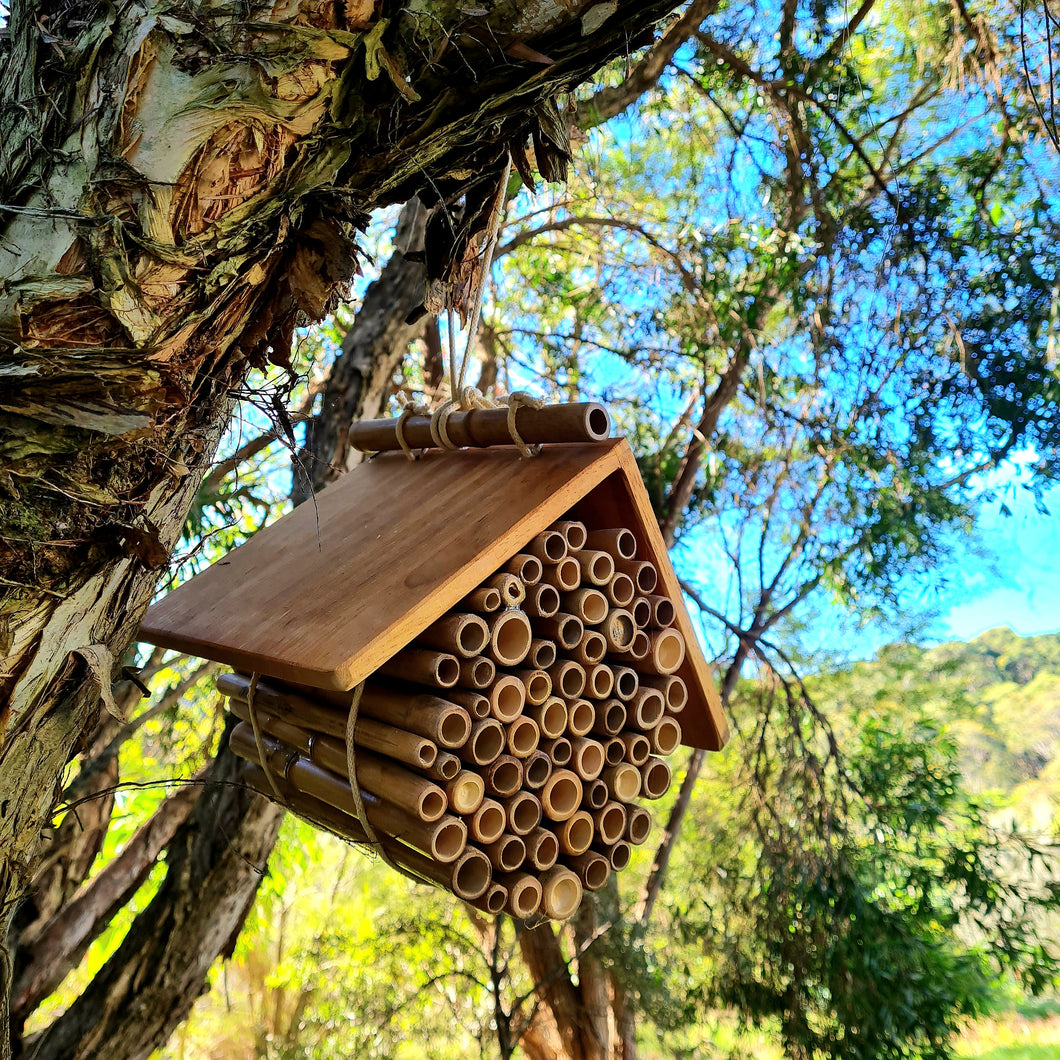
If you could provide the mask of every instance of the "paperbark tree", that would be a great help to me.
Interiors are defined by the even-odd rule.
[[[558,175],[566,160],[565,122],[555,100],[607,60],[637,45],[673,4],[486,0],[472,10],[454,0],[426,4],[368,0],[198,4],[145,0],[126,4],[15,1],[0,57],[0,646],[0,1016],[6,1025],[11,968],[7,938],[17,904],[32,880],[41,830],[53,812],[63,768],[106,709],[121,713],[109,690],[120,660],[166,564],[239,389],[253,366],[284,364],[295,324],[321,317],[357,270],[357,237],[371,209],[420,195],[445,206],[465,195],[471,208],[486,201],[509,149],[519,153],[532,136],[539,169]],[[452,264],[473,252],[478,214],[469,208],[459,227],[435,226],[426,249],[429,272],[444,285]],[[261,807],[246,834],[227,835],[251,865],[268,846],[276,812]],[[161,989],[181,994],[166,1010],[179,1015],[200,989],[209,963],[198,962]],[[90,1045],[72,1021],[39,1055],[89,1055],[105,1046],[97,1036]],[[257,876],[247,871],[243,892],[222,903],[235,916],[252,896]],[[155,1017],[142,1056],[173,1021]],[[166,961],[156,951],[148,979]]]

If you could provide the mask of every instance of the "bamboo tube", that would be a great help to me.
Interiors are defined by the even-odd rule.
[[[525,762],[525,785],[530,790],[538,790],[545,784],[552,772],[552,761],[546,753],[537,749]]]
[[[487,845],[495,841],[505,832],[506,818],[504,807],[494,799],[485,798],[479,808],[466,819],[467,827],[472,839],[478,844]]]
[[[525,551],[539,559],[543,566],[555,565],[568,555],[568,548],[565,536],[561,533],[546,530],[536,536],[527,544]]]
[[[365,685],[359,705],[359,716],[364,715],[425,737],[448,749],[456,748],[466,741],[470,732],[471,720],[466,710],[451,702],[430,694],[410,694],[369,682]]]
[[[536,585],[542,579],[543,567],[540,560],[536,557],[525,553],[518,553],[504,564],[503,571],[516,577],[526,586]]]
[[[628,842],[639,845],[646,841],[651,829],[651,813],[640,806],[630,806],[628,812],[628,817],[624,837]]]
[[[506,887],[493,880],[484,895],[477,899],[468,901],[468,905],[494,916],[503,911],[508,901],[509,893]]]
[[[637,628],[632,614],[627,610],[620,608],[611,608],[602,627],[602,632],[610,650],[622,652],[629,649],[637,632]]]
[[[623,761],[613,766],[609,766],[604,769],[602,776],[613,798],[625,802],[629,802],[640,794],[642,780],[640,771],[632,765]]]
[[[618,739],[622,741],[625,748],[625,760],[638,767],[644,764],[651,755],[651,745],[648,739],[642,734],[628,731],[619,734]]]
[[[556,832],[561,850],[568,855],[578,855],[589,849],[595,836],[595,829],[593,820],[589,813],[583,810],[578,810],[558,826]]]
[[[571,866],[578,875],[586,889],[593,892],[601,890],[606,884],[611,872],[611,868],[608,858],[592,850],[588,850],[568,859]]]
[[[543,893],[542,883],[529,873],[520,872],[516,873],[501,873],[498,880],[508,889],[509,894],[505,909],[508,914],[518,920],[524,920],[537,913],[541,906]]]
[[[669,790],[672,776],[669,765],[661,758],[651,757],[639,768],[642,779],[642,795],[648,799],[659,799]]]
[[[542,872],[546,871],[556,864],[559,854],[559,846],[558,841],[554,833],[541,827],[537,827],[523,837],[526,845],[527,859],[536,871]]]
[[[545,703],[529,709],[528,714],[537,724],[542,735],[550,740],[562,735],[567,729],[568,709],[566,703],[558,697],[552,695]]]
[[[652,751],[656,754],[664,756],[672,754],[680,744],[682,733],[680,724],[671,717],[665,716],[649,734],[649,739]]]
[[[680,713],[688,703],[688,689],[683,679],[676,675],[641,675],[640,680],[641,685],[657,689],[663,694],[668,712],[675,715]]]
[[[457,749],[456,753],[466,762],[478,766],[485,766],[497,759],[504,749],[505,743],[505,732],[500,723],[491,717],[474,723],[467,741],[463,747]]]
[[[620,840],[608,846],[602,845],[593,848],[596,852],[608,858],[610,865],[614,871],[623,871],[628,865],[631,859],[631,846],[626,840]]]
[[[526,669],[521,668],[509,671],[523,686],[525,690],[525,702],[532,707],[539,706],[547,702],[552,693],[552,680],[548,673],[543,670]]]
[[[658,573],[652,562],[622,558],[615,561],[616,572],[624,573],[631,577],[640,594],[647,595],[654,591],[658,582]]]
[[[508,751],[517,758],[528,758],[537,748],[540,741],[540,732],[534,719],[523,716],[515,719],[507,725],[506,740]]]
[[[560,598],[558,590],[550,584],[542,583],[534,586],[527,587],[526,598],[523,607],[526,614],[534,618],[549,618],[558,613],[560,606]]]
[[[562,593],[577,589],[580,584],[582,575],[580,564],[575,558],[568,556],[555,565],[546,568],[542,580]]]
[[[494,588],[499,592],[504,606],[512,607],[520,605],[525,597],[525,584],[523,580],[508,572],[498,572],[486,580],[482,587]]]
[[[561,520],[553,524],[549,529],[563,534],[566,540],[569,551],[574,552],[584,549],[587,537],[587,530],[585,524],[579,521],[571,520]]]
[[[587,588],[580,588],[573,591],[560,594],[564,613],[570,613],[581,619],[585,625],[597,625],[605,621],[609,609],[606,596],[597,589]]]
[[[612,670],[607,665],[600,663],[588,670],[586,682],[585,695],[594,700],[607,700],[611,695],[614,684],[614,676]]]
[[[594,705],[585,699],[577,699],[568,704],[568,719],[567,728],[572,736],[585,736],[591,731],[596,715],[596,709]]]
[[[537,633],[554,641],[562,648],[569,651],[579,644],[584,628],[580,619],[572,615],[560,613],[548,619],[535,620],[534,626]]]
[[[635,536],[630,530],[622,528],[589,531],[587,535],[587,547],[608,552],[617,558],[630,560],[635,557],[637,549],[637,542]]]
[[[616,572],[609,582],[604,591],[610,603],[621,608],[626,608],[633,602],[635,595],[635,585],[629,576],[620,572]]]
[[[591,813],[595,828],[603,844],[611,845],[623,837],[627,824],[627,810],[621,803],[609,799],[601,808]]]
[[[634,599],[628,608],[633,616],[638,629],[644,629],[650,625],[652,616],[652,610],[650,602],[643,596],[639,596]]]
[[[476,658],[460,660],[460,676],[458,684],[466,688],[485,690],[492,685],[496,675],[496,667],[492,660],[482,655]]]
[[[474,720],[479,720],[488,717],[491,711],[490,700],[482,693],[456,688],[447,691],[446,695],[449,700],[464,708]]]
[[[556,644],[551,640],[535,637],[531,642],[531,648],[526,660],[532,668],[541,670],[546,669],[555,663],[557,656]]]
[[[427,769],[434,764],[438,754],[437,745],[426,739],[371,719],[358,717],[353,739],[358,747],[377,752],[417,769]],[[276,729],[277,724],[294,725],[290,719],[285,723],[282,715],[271,710],[266,711],[259,708],[256,713],[263,728],[284,740],[284,734]],[[233,697],[230,701],[231,711],[243,721],[251,721],[249,704]],[[345,741],[345,730],[340,734],[321,734]]]
[[[445,790],[448,801],[448,807],[454,812],[461,815],[471,814],[480,807],[485,796],[485,785],[482,778],[477,774],[463,769],[451,780],[446,785]],[[358,768],[358,779],[360,779],[360,772]]]
[[[449,612],[426,628],[416,639],[417,643],[426,647],[465,658],[477,657],[485,648],[489,640],[489,630],[485,622],[479,615],[465,612]]]
[[[575,556],[581,567],[583,580],[599,587],[604,587],[608,586],[615,574],[615,562],[611,555],[604,551],[586,549],[577,552]]]
[[[670,627],[674,622],[676,617],[674,605],[668,597],[663,595],[647,595],[647,599],[652,608],[652,625],[662,628]]]
[[[564,921],[568,919],[578,907],[582,899],[583,889],[580,879],[570,870],[560,866],[556,866],[544,874],[540,880],[543,892],[541,906],[546,916],[554,920]]]
[[[633,699],[627,708],[629,720],[633,726],[644,731],[649,731],[655,728],[663,716],[665,709],[665,702],[661,692],[653,688],[642,688]]]
[[[582,794],[582,783],[574,772],[566,769],[556,769],[541,790],[540,801],[544,814],[552,821],[561,822],[573,815],[580,805]],[[639,773],[633,770],[638,779],[639,785]]]
[[[610,793],[605,781],[597,779],[585,786],[583,796],[583,805],[589,807],[590,810],[599,810],[610,800]]]
[[[579,643],[571,652],[571,657],[581,665],[588,667],[601,662],[606,654],[607,650],[607,642],[602,634],[592,629],[585,629]]]
[[[605,744],[605,759],[606,765],[611,766],[617,765],[624,760],[625,752],[625,745],[617,736],[608,740]]]
[[[570,739],[572,750],[571,769],[584,781],[593,781],[599,777],[605,765],[604,746],[598,742],[584,737],[575,736]]]
[[[539,748],[548,755],[553,766],[562,767],[569,763],[573,752],[570,741],[565,737],[559,737],[554,739],[541,741]]]
[[[636,671],[629,667],[617,665],[611,665],[615,678],[615,694],[621,701],[628,701],[633,699],[639,689],[641,681]]]
[[[503,754],[483,771],[483,780],[485,789],[490,795],[499,796],[508,796],[513,794],[521,788],[524,777],[524,768],[523,763],[513,756]]]
[[[530,623],[526,615],[519,611],[509,610],[492,617],[490,625],[490,655],[498,665],[509,667],[516,666],[524,660],[530,649],[532,634]]]
[[[466,843],[467,829],[457,817],[446,815],[431,823],[424,822],[406,809],[381,798],[366,790],[361,790],[361,796],[369,822],[375,829],[400,838],[442,862],[453,861],[461,854]],[[353,817],[355,813],[353,798],[348,782],[298,755],[292,756],[279,741],[265,735],[261,741],[273,773],[284,777],[291,786]],[[260,765],[261,761],[252,729],[247,723],[242,722],[233,729],[230,738],[230,747],[237,756]]]
[[[500,591],[494,587],[484,586],[474,590],[463,599],[458,606],[460,610],[481,613],[491,613],[500,609],[502,602]]]
[[[532,794],[526,791],[520,791],[512,795],[498,800],[505,812],[508,831],[516,835],[521,836],[528,834],[541,823],[542,813],[542,802]]]
[[[612,698],[597,706],[595,720],[591,731],[597,736],[614,736],[625,727],[627,718],[626,708],[620,700]]]
[[[453,779],[459,772],[461,768],[461,761],[457,756],[445,751],[439,751],[434,763],[428,768],[424,770],[425,775],[438,782],[444,783]]]
[[[558,695],[568,700],[576,698],[582,694],[585,686],[586,674],[584,669],[573,660],[561,660],[555,664],[547,671],[552,681],[553,687]]]
[[[255,693],[255,705],[271,712],[278,717],[309,727],[316,732],[345,739],[349,708],[334,708],[264,680],[259,680]],[[250,678],[237,673],[222,673],[217,676],[216,685],[219,692],[231,700],[246,703],[249,697]]]
[[[483,851],[489,859],[494,869],[503,872],[510,872],[520,868],[526,858],[526,845],[520,836],[509,834],[505,834],[492,843],[484,847]]]
[[[490,712],[497,720],[507,723],[522,715],[525,704],[526,691],[521,681],[508,673],[498,676],[489,691]]]
[[[669,628],[653,631],[647,635],[650,643],[650,651],[645,659],[634,664],[634,668],[647,669],[657,674],[668,675],[674,673],[684,661],[686,650],[684,638],[677,629]]]
[[[640,672],[645,671],[653,672],[647,660],[651,649],[651,644],[647,632],[638,628],[630,645],[626,650],[613,652],[613,656]]]
[[[430,685],[441,688],[452,688],[459,679],[459,662],[456,656],[448,653],[411,647],[406,647],[399,651],[379,668],[378,672],[383,675],[418,684]]]

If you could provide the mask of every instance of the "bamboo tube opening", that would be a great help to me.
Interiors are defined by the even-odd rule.
[[[682,712],[688,702],[688,689],[683,679],[675,675],[669,675],[664,693],[669,710],[675,714]]]
[[[583,550],[575,557],[580,564],[583,578],[597,586],[608,586],[615,573],[614,559],[606,552],[590,550]]]
[[[506,815],[508,827],[513,834],[520,836],[526,835],[540,824],[542,815],[542,804],[535,796],[525,791],[520,791],[502,801]]]
[[[672,717],[664,717],[652,731],[650,738],[651,746],[654,753],[665,756],[673,753],[680,744],[681,738],[681,727]]]
[[[624,608],[628,607],[634,599],[636,590],[632,580],[626,573],[618,572],[613,575],[604,593],[614,605]]]
[[[633,616],[638,629],[642,629],[650,625],[652,616],[652,610],[650,602],[644,597],[637,597],[628,608]]]
[[[523,684],[515,677],[506,673],[498,677],[489,691],[491,715],[501,722],[508,722],[521,715],[525,704],[526,693]]]
[[[549,635],[553,636],[560,646],[569,651],[576,647],[579,643],[583,634],[584,628],[582,621],[578,617],[568,614],[558,614],[550,621],[556,625],[550,627]]]
[[[501,884],[494,882],[490,884],[483,899],[481,899],[482,905],[486,912],[492,915],[496,915],[502,912],[508,900],[508,890]]]
[[[640,680],[635,670],[624,666],[613,666],[612,669],[615,676],[615,694],[620,700],[627,701],[633,699],[640,687]]]
[[[554,616],[560,609],[560,598],[558,590],[552,585],[547,583],[542,583],[528,588],[524,608],[527,614],[539,618],[548,618]]]
[[[489,688],[495,679],[496,673],[496,667],[492,660],[483,656],[477,658],[461,660],[460,665],[460,685],[481,690]]]
[[[625,831],[625,838],[630,842],[637,845],[644,843],[650,834],[651,826],[651,813],[642,807],[631,807],[628,813],[628,819]]]
[[[455,707],[453,712],[445,716],[441,721],[438,739],[441,744],[448,748],[456,748],[461,746],[467,741],[471,731],[471,718],[466,712]]]
[[[546,738],[553,739],[562,735],[566,731],[567,725],[568,710],[564,701],[558,697],[552,696],[545,703],[531,711],[530,715],[537,723],[541,732]]]
[[[574,913],[581,901],[583,893],[582,883],[575,874],[569,870],[561,867],[555,867],[542,878],[542,906],[547,916],[555,920],[566,920]]]
[[[479,808],[485,796],[485,785],[483,779],[477,774],[463,770],[446,785],[446,794],[449,807],[456,813],[463,815],[472,813]]]
[[[536,557],[544,564],[555,565],[567,556],[568,548],[565,536],[561,533],[554,531],[546,530],[535,537],[527,546],[527,552]]]
[[[651,642],[647,634],[642,630],[638,629],[626,653],[636,662],[643,662],[648,659],[651,649]]]
[[[529,717],[524,716],[514,719],[509,725],[507,735],[507,746],[511,754],[518,758],[525,758],[532,754],[537,748],[540,740],[540,733],[536,723]]]
[[[505,832],[506,818],[504,807],[496,801],[487,797],[479,808],[468,820],[469,831],[476,842],[487,845],[497,840]]]
[[[571,552],[576,552],[585,547],[587,532],[585,524],[575,520],[561,520],[553,524],[549,529],[563,534],[566,540],[568,548]]]
[[[490,703],[488,698],[481,693],[459,688],[448,689],[447,695],[450,700],[462,707],[476,720],[480,720],[488,716],[490,712]]]
[[[601,662],[606,654],[607,648],[607,643],[603,635],[594,630],[586,629],[583,633],[580,641],[575,650],[575,658],[581,664],[590,666]]]
[[[459,606],[471,612],[491,613],[500,609],[502,601],[500,591],[494,587],[484,586],[474,590],[466,596]]]
[[[589,697],[599,700],[607,699],[611,694],[614,683],[614,675],[610,668],[603,664],[598,664],[588,672],[586,684],[586,693]]]
[[[438,660],[437,668],[436,672],[437,676],[437,683],[441,686],[447,688],[455,686],[459,679],[459,662],[454,656],[444,656]]]
[[[505,733],[500,723],[491,717],[477,722],[473,725],[470,737],[463,748],[461,757],[469,758],[475,765],[489,765],[503,752],[505,745]]]
[[[543,568],[539,559],[535,556],[524,553],[519,553],[512,557],[504,566],[504,571],[515,576],[526,586],[536,585],[541,579],[543,572]]]
[[[584,699],[578,699],[568,705],[568,717],[567,728],[572,735],[579,737],[587,735],[591,730],[596,717],[596,710],[592,703]]]
[[[616,871],[622,871],[628,866],[631,859],[631,848],[629,842],[620,840],[610,846],[608,854],[611,867]]]
[[[585,670],[578,664],[570,660],[557,662],[548,672],[557,694],[567,699],[574,699],[581,695],[585,687],[586,675]]]
[[[443,616],[425,629],[416,640],[420,643],[443,652],[453,652],[465,658],[470,658],[479,654],[488,642],[489,632],[486,623],[477,613],[453,612]]]
[[[664,760],[652,757],[640,769],[644,797],[651,799],[657,799],[665,795],[670,786],[672,774],[669,766]]]
[[[517,606],[523,602],[525,595],[524,580],[509,572],[499,572],[485,582],[484,586],[494,588],[500,593],[503,605],[511,607]]]
[[[664,628],[672,625],[676,617],[674,605],[668,597],[661,595],[649,595],[647,598],[652,607],[653,613],[652,621],[655,626]]]
[[[627,823],[627,811],[619,802],[609,801],[595,816],[595,823],[603,842],[609,845],[614,843],[623,837]]]
[[[587,851],[572,859],[572,863],[576,869],[586,889],[593,892],[601,890],[605,886],[610,875],[611,869],[608,859],[593,851]]]
[[[684,661],[686,649],[684,638],[676,629],[664,629],[654,632],[650,637],[651,646],[650,659],[652,664],[659,673],[667,675],[671,674],[679,668]]]
[[[526,846],[522,838],[516,835],[505,834],[489,846],[486,852],[495,868],[501,871],[510,872],[519,868],[523,863],[526,857]]]
[[[582,576],[581,567],[577,560],[571,556],[567,556],[554,566],[549,568],[544,575],[545,581],[561,591],[573,591],[580,585]]]
[[[583,781],[593,781],[599,777],[605,764],[604,748],[599,742],[582,737],[576,737],[571,740],[572,748],[572,768]]]
[[[514,876],[505,877],[505,883],[509,891],[508,901],[505,908],[510,915],[517,919],[524,920],[536,913],[541,906],[543,891],[541,883],[531,875],[524,873]]]
[[[619,739],[623,742],[625,749],[625,759],[635,766],[640,766],[647,761],[651,753],[651,745],[647,737],[639,733],[627,732],[620,734]]]
[[[490,644],[494,661],[503,666],[516,666],[524,660],[529,651],[532,638],[531,626],[524,613],[517,611],[507,611],[500,614],[493,620]]]
[[[537,827],[525,837],[527,856],[532,866],[537,870],[543,872],[554,866],[559,857],[559,844],[555,834],[541,827]]]
[[[629,611],[619,608],[614,608],[609,612],[604,627],[604,634],[609,645],[617,651],[624,651],[628,649],[634,639],[637,629],[633,616]]]
[[[596,717],[592,731],[598,735],[615,736],[625,727],[627,719],[627,710],[621,701],[616,699],[609,699],[604,703],[598,706]]]
[[[599,779],[596,779],[586,786],[583,798],[583,804],[587,805],[593,810],[598,810],[604,807],[610,798],[610,793],[605,782]]]
[[[465,850],[467,839],[467,828],[463,822],[455,818],[450,818],[442,821],[438,827],[432,842],[430,851],[437,860],[444,862],[456,860]]]
[[[447,688],[454,686],[459,678],[459,660],[452,654],[418,648],[404,648],[380,666],[380,673],[407,681]]]
[[[605,621],[609,608],[606,596],[597,590],[589,588],[582,588],[566,593],[562,598],[564,609],[580,618],[587,625],[597,625]]]
[[[658,573],[653,564],[647,561],[639,561],[631,559],[620,559],[615,565],[617,570],[627,574],[632,578],[640,594],[646,596],[654,592],[658,582]]]
[[[636,556],[637,545],[636,538],[632,532],[624,528],[609,529],[590,531],[587,536],[587,543],[588,547],[609,552],[613,555],[623,559],[632,559]]]
[[[564,821],[575,813],[581,803],[582,791],[581,781],[574,772],[566,769],[557,769],[552,775],[541,790],[541,803],[545,814],[553,821]],[[629,767],[637,778],[638,788],[640,775],[633,767]]]
[[[478,655],[486,646],[489,640],[489,630],[485,623],[479,616],[468,614],[461,617],[466,620],[461,626],[457,635],[457,646],[466,658],[472,658]]]
[[[537,750],[526,760],[525,773],[525,782],[527,787],[532,790],[536,790],[542,787],[548,779],[552,771],[552,762],[548,755],[542,751]]]
[[[490,885],[492,873],[488,859],[481,851],[469,849],[454,868],[452,879],[452,890],[456,896],[468,900],[472,900],[481,897]]]
[[[647,731],[654,729],[664,715],[665,709],[665,701],[661,692],[656,688],[642,688],[633,702],[633,710],[632,715],[634,723],[638,728]]]
[[[619,738],[615,737],[605,742],[605,761],[607,766],[616,766],[624,760],[625,752],[625,745]]]
[[[544,741],[540,747],[547,753],[553,765],[561,767],[569,763],[573,752],[570,740],[565,737],[561,736],[554,739]]]
[[[552,692],[552,683],[549,674],[542,670],[522,670],[517,675],[522,682],[526,691],[525,695],[526,703],[532,706],[540,706],[547,702]]]
[[[522,785],[524,777],[523,764],[517,759],[509,755],[503,755],[487,768],[485,779],[485,786],[489,788],[491,794],[502,796],[509,796],[519,790]]]
[[[534,638],[531,643],[531,648],[527,659],[533,667],[540,670],[548,669],[556,662],[557,652],[555,643],[548,639]]]
[[[595,830],[592,818],[587,811],[578,810],[558,827],[557,834],[561,848],[567,855],[577,855],[585,852],[591,845],[593,841]]]
[[[629,802],[640,794],[642,782],[641,772],[628,762],[621,761],[617,764],[606,768],[603,773],[603,778],[607,784],[614,798],[624,802]]]
[[[431,774],[436,779],[447,781],[451,780],[457,776],[461,768],[461,762],[457,756],[445,751],[439,751],[434,763],[430,768]]]

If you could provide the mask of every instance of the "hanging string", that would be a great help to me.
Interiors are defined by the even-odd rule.
[[[263,738],[256,707],[256,691],[261,674],[254,672],[251,677],[248,690],[248,711],[258,756],[267,780],[278,802],[284,804],[284,799],[269,761],[269,756],[264,746]]]

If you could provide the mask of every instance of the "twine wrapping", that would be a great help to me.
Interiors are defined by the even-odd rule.
[[[261,675],[256,672],[251,675],[248,691],[248,711],[259,760],[277,802],[281,804],[285,803],[269,761],[269,757],[264,746],[260,724],[258,719],[255,699],[257,686]]]

